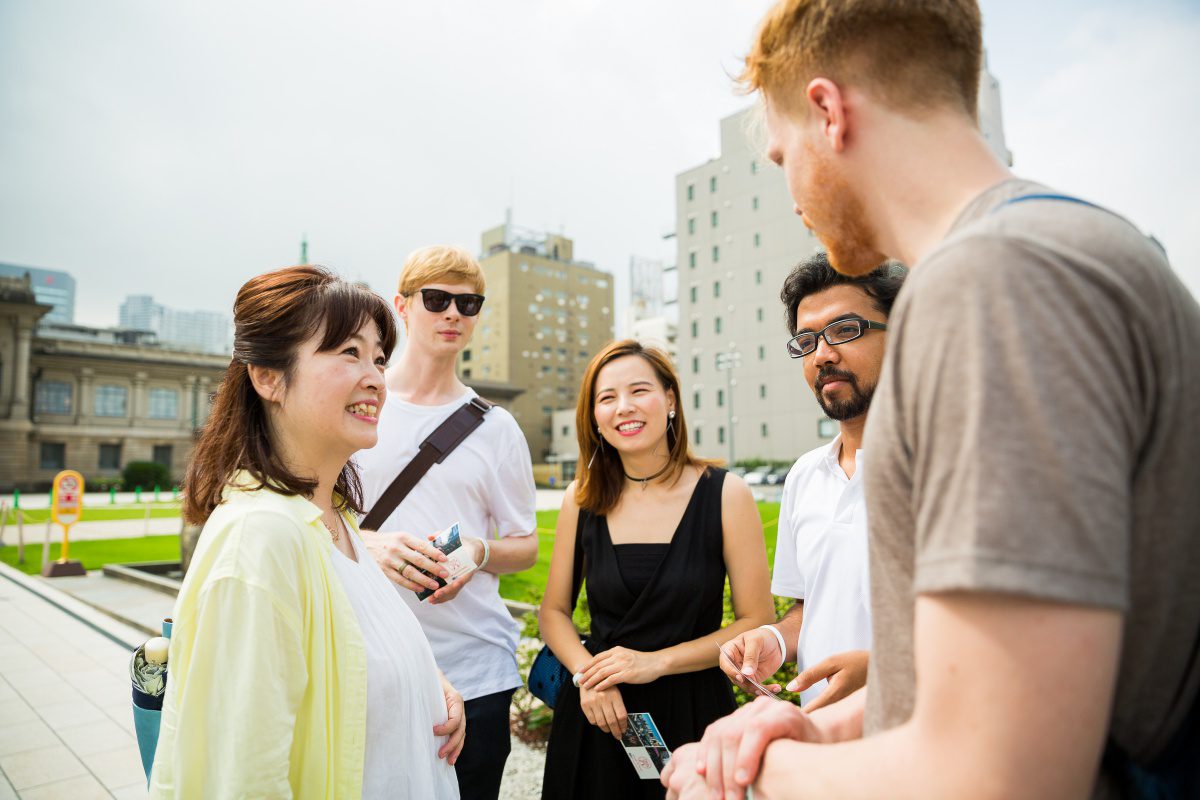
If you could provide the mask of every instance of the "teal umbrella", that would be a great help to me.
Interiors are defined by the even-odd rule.
[[[149,780],[159,735],[162,705],[165,694],[167,675],[167,642],[171,636],[172,620],[168,618],[162,622],[162,638],[154,637],[133,651],[130,668],[132,684],[132,700],[135,731],[144,770]]]

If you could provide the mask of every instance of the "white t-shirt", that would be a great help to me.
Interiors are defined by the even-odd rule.
[[[536,528],[535,495],[530,454],[526,440],[512,416],[503,408],[493,407],[482,422],[441,464],[434,464],[380,528],[385,532],[400,531],[423,537],[459,522],[462,536],[494,538],[532,534]],[[436,605],[418,601],[412,590],[394,587],[421,623],[440,668],[466,701],[521,686],[515,655],[519,629],[499,597],[499,577],[479,570],[452,601]],[[354,455],[362,476],[364,507],[369,511],[406,464],[415,456],[420,445],[445,419],[477,393],[472,390],[444,406],[422,406],[389,397],[380,411],[377,446]]]
[[[350,560],[330,543],[332,565],[356,614],[365,644],[367,667],[367,708],[362,795],[365,799],[398,797],[458,799],[459,792],[455,769],[437,755],[447,737],[433,735],[432,726],[447,721],[446,708],[432,653],[416,619],[393,590],[393,586],[356,535],[350,534],[357,560]]]
[[[838,462],[842,439],[840,435],[828,445],[812,450],[799,458],[786,477],[781,505],[772,584],[772,594],[804,600],[803,619],[797,647],[797,670],[805,669],[836,653],[871,649],[871,632],[867,519],[863,482],[863,450],[857,451],[855,476],[848,478]],[[824,679],[800,694],[803,704],[813,700],[828,686]]]

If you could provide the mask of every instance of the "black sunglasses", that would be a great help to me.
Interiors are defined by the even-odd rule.
[[[471,293],[464,293],[456,294],[433,288],[424,288],[419,290],[421,294],[424,307],[430,312],[439,313],[445,311],[453,300],[460,314],[470,317],[479,314],[485,299],[483,295]]]

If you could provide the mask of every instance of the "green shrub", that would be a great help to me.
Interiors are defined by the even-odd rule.
[[[134,461],[127,464],[123,470],[122,479],[123,486],[127,491],[138,487],[145,491],[152,490],[156,485],[168,489],[172,483],[169,469],[164,465],[154,462]]]

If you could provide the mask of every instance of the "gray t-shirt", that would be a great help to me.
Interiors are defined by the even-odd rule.
[[[865,444],[874,634],[866,723],[868,734],[896,726],[912,716],[916,684],[913,656],[914,601],[918,594],[960,590],[1008,593],[1057,602],[1120,610],[1124,615],[1124,636],[1110,734],[1137,759],[1154,756],[1178,727],[1200,686],[1200,670],[1188,663],[1200,626],[1200,307],[1170,268],[1163,250],[1115,214],[1079,203],[1038,199],[1005,204],[1010,198],[1051,191],[1034,183],[1010,179],[970,202],[942,243],[912,270],[890,316],[888,352],[867,428]],[[1112,792],[1106,778],[1097,784],[1097,797]]]

